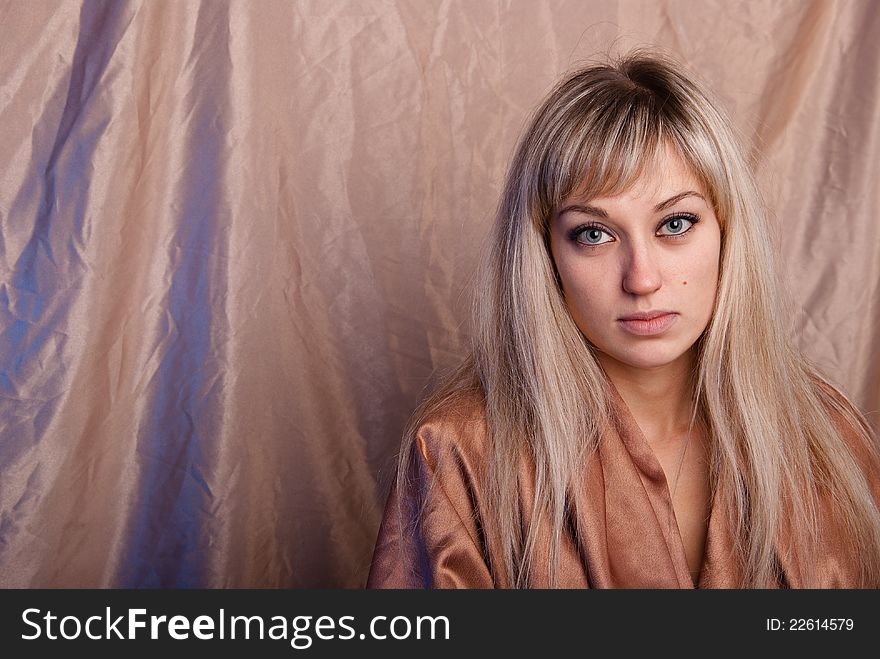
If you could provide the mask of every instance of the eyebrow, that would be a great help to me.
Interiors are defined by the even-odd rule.
[[[696,191],[690,190],[678,194],[656,205],[654,209],[655,212],[659,212],[671,206],[685,198],[692,196],[698,197],[705,202],[705,197]]]
[[[557,212],[557,218],[568,212],[574,211],[603,218],[608,218],[608,214],[604,209],[587,204],[568,204]],[[673,205],[685,198],[693,196],[705,200],[704,196],[698,192],[693,190],[689,190],[677,194],[664,201],[657,204],[654,208],[654,212],[660,212]]]

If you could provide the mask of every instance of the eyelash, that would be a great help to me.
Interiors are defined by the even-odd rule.
[[[657,234],[666,239],[676,240],[684,238],[700,220],[699,216],[691,213],[677,213],[664,219],[658,224],[657,231],[672,221],[678,219],[682,219],[691,223],[689,227],[680,233],[676,234]],[[608,241],[594,245],[582,242],[577,238],[590,229],[597,229],[605,233],[613,236],[612,232],[601,224],[593,223],[584,225],[580,225],[572,229],[569,233],[569,239],[578,244],[578,246],[590,249],[595,249],[613,241]]]

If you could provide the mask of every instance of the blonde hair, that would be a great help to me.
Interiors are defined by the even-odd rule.
[[[486,471],[489,510],[500,533],[504,565],[492,566],[510,586],[528,587],[535,560],[546,560],[553,585],[566,515],[566,491],[596,447],[610,411],[607,379],[569,313],[549,249],[549,219],[559,203],[576,189],[586,197],[621,192],[635,180],[665,144],[673,145],[708,190],[722,233],[719,280],[714,315],[699,342],[694,395],[710,434],[710,482],[722,509],[729,512],[744,587],[765,587],[779,579],[774,542],[785,528],[797,541],[791,548],[808,584],[817,544],[819,494],[827,495],[861,565],[861,584],[880,586],[880,516],[861,468],[841,438],[843,432],[854,435],[860,450],[874,450],[867,424],[845,397],[824,381],[792,345],[778,307],[779,287],[767,219],[748,165],[738,147],[729,122],[705,92],[668,59],[638,50],[614,63],[584,67],[563,79],[538,108],[520,140],[508,172],[476,298],[474,343],[470,357],[413,415],[401,456],[401,466],[408,462],[415,433],[422,420],[446,406],[464,389],[480,389],[485,399],[491,456]],[[531,502],[520,501],[517,478],[525,450],[535,462],[535,497]],[[549,548],[537,547],[541,520],[549,520]],[[523,528],[523,505],[531,505],[531,526]],[[405,469],[401,468],[399,486],[405,486]],[[837,427],[833,414],[847,427]]]

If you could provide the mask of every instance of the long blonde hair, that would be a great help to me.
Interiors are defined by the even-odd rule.
[[[865,451],[875,450],[866,422],[848,400],[824,381],[792,345],[779,306],[779,284],[767,219],[756,187],[727,119],[705,92],[682,72],[681,67],[658,55],[637,51],[614,63],[584,67],[563,79],[536,111],[521,138],[508,172],[488,251],[478,280],[473,349],[465,363],[417,410],[407,431],[400,464],[408,462],[415,432],[422,421],[446,405],[463,389],[480,389],[485,399],[491,456],[487,468],[488,507],[503,546],[503,565],[493,566],[512,587],[528,587],[535,560],[547,560],[551,583],[555,582],[569,487],[596,446],[610,412],[607,379],[568,311],[548,246],[550,217],[561,201],[576,189],[587,197],[624,191],[639,175],[664,143],[673,145],[709,191],[722,231],[720,273],[714,314],[699,342],[695,397],[710,434],[710,480],[717,499],[730,516],[744,587],[766,587],[778,578],[774,543],[784,527],[795,537],[798,562],[808,571],[817,548],[819,493],[828,496],[861,564],[861,582],[867,586],[880,584],[880,517],[863,472],[844,443],[829,408],[850,427]],[[525,449],[535,463],[535,500],[520,501],[517,478]],[[537,547],[538,519],[550,521],[550,551]],[[532,525],[523,529],[522,506],[530,505]]]

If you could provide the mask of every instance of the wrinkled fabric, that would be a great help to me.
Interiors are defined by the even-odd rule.
[[[623,399],[609,382],[612,415],[582,475],[569,491],[566,522],[562,532],[556,588],[740,588],[743,582],[728,514],[718,496],[713,502],[707,520],[707,536],[698,580],[691,576],[664,471]],[[486,467],[489,455],[484,399],[480,392],[472,391],[460,396],[420,424],[403,489],[395,485],[388,499],[368,581],[370,588],[509,588],[511,584],[501,567],[503,554],[499,526],[487,506]],[[837,522],[833,502],[826,496],[820,500],[818,548],[814,577],[809,577],[790,549],[798,540],[784,524],[777,541],[778,579],[766,587],[807,588],[854,588],[860,583],[858,562]],[[538,530],[535,542],[539,559],[533,560],[529,588],[550,588],[549,555],[550,525],[545,513],[538,519],[531,518],[534,499],[534,462],[524,451],[518,474],[523,530],[534,524]],[[880,458],[860,445],[854,433],[839,421],[838,425],[872,486],[876,503],[880,507]]]
[[[880,134],[878,126],[880,14],[870,0],[846,2],[529,1],[324,1],[32,0],[0,3],[0,587],[359,587],[364,584],[404,422],[437,373],[457,364],[468,344],[468,291],[516,138],[529,112],[562,73],[589,57],[654,43],[681,59],[716,92],[744,138],[774,216],[786,279],[792,284],[793,338],[868,413],[880,409]]]

